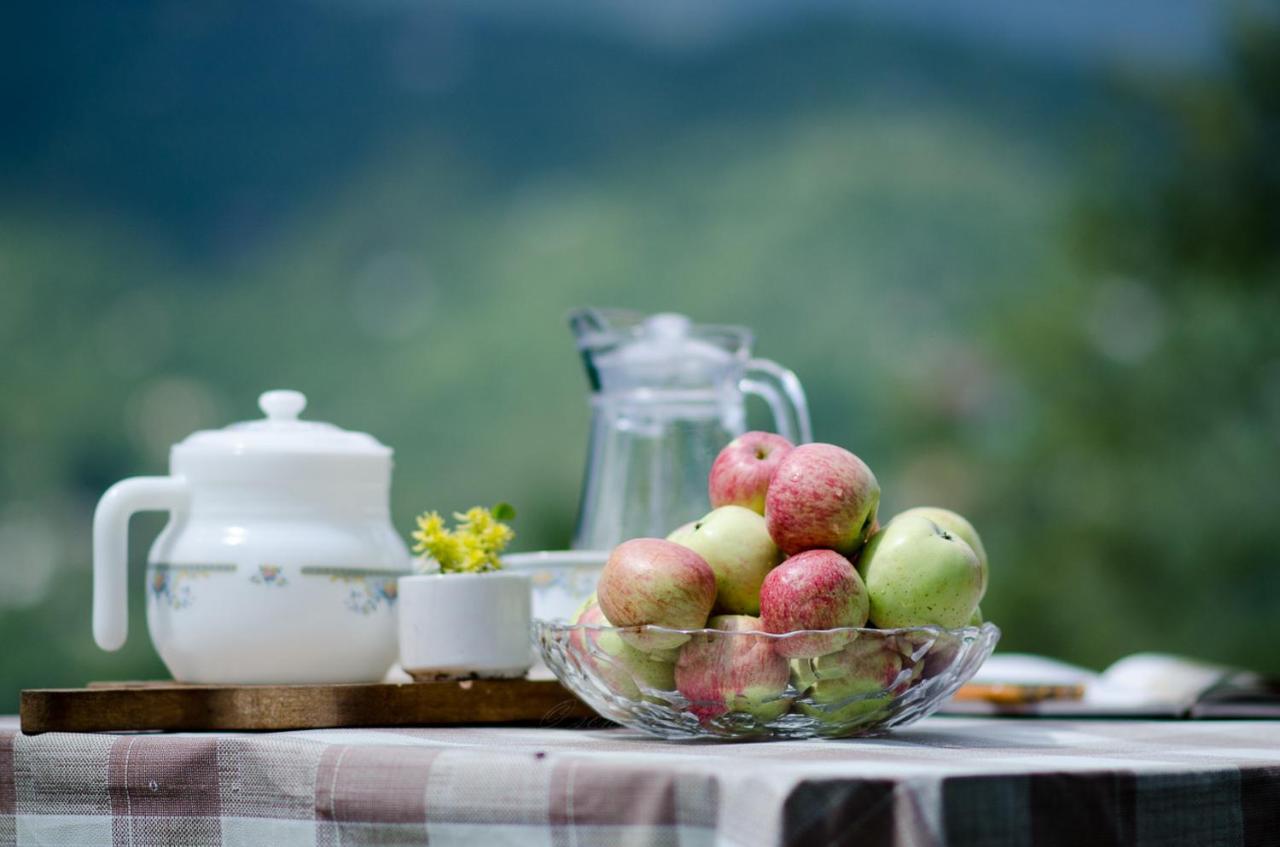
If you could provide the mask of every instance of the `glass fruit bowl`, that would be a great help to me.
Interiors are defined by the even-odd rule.
[[[979,669],[998,641],[1001,631],[991,623],[948,630],[938,627],[891,629],[849,628],[779,634],[716,629],[680,630],[654,626],[624,628],[535,620],[532,632],[546,664],[565,686],[602,716],[622,725],[669,739],[709,738],[738,739],[841,737],[878,734],[913,722],[933,712]]]

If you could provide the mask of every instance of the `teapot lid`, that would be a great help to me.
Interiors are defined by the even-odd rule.
[[[391,449],[367,433],[346,430],[329,423],[298,418],[306,405],[306,395],[294,390],[273,390],[262,393],[258,402],[265,418],[235,423],[221,429],[196,431],[171,449],[171,464],[173,472],[197,476],[240,477],[250,474],[260,479],[259,470],[270,475],[312,477],[342,470],[346,475],[364,468],[379,478],[389,478]]]

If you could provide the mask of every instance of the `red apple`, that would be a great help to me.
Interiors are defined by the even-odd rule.
[[[715,508],[726,505],[739,505],[764,515],[766,494],[773,472],[785,455],[793,449],[792,443],[781,435],[753,430],[736,438],[721,450],[713,464],[708,479],[708,487],[711,505]]]
[[[790,670],[787,660],[775,652],[772,639],[764,635],[759,618],[743,615],[724,615],[711,618],[707,627],[727,633],[698,633],[681,648],[675,667],[675,680],[678,691],[691,702],[687,709],[704,722],[731,712],[746,712],[761,721],[770,721],[782,715],[789,707],[789,700],[783,696],[788,683]]]
[[[769,533],[784,553],[791,555],[812,549],[829,549],[852,556],[866,539],[875,521],[880,497],[880,487],[871,469],[854,454],[835,445],[814,443],[795,447],[782,458],[769,485],[766,498],[765,513]]]
[[[948,632],[935,632],[921,640],[925,652],[918,664],[924,678],[929,679],[949,673],[953,668],[964,646],[963,639]],[[918,646],[916,653],[923,652]]]
[[[599,604],[608,620],[618,627],[660,626],[677,629],[699,629],[705,625],[716,598],[716,584],[714,572],[702,556],[686,547],[663,539],[639,538],[624,542],[613,550],[599,578],[597,592]],[[669,649],[688,641],[688,636],[675,633],[620,633],[628,643],[641,650]]]
[[[869,610],[869,600],[864,582],[848,559],[831,550],[812,550],[790,557],[768,574],[761,587],[761,620],[766,631],[775,633],[865,626]],[[788,658],[814,657],[837,650],[850,640],[848,634],[794,636],[778,640],[776,650]]]

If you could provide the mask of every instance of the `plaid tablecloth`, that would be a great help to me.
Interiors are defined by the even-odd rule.
[[[880,739],[748,744],[665,743],[622,730],[476,728],[305,731],[267,734],[19,734],[15,720],[0,718],[0,845],[388,845],[392,844],[591,845],[949,844],[953,845],[1050,844],[1280,844],[1280,722],[1138,722],[934,718]]]

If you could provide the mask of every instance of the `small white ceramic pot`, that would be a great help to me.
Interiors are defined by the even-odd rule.
[[[417,681],[475,678],[521,678],[530,667],[531,583],[528,575],[503,571],[476,573],[423,574],[399,578],[399,638],[401,665]]]

